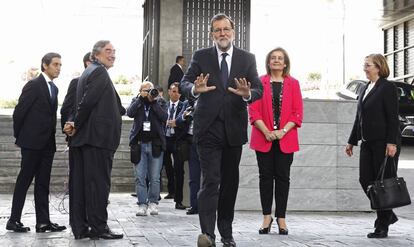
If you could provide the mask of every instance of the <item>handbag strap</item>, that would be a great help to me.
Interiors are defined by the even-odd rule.
[[[397,172],[397,170],[395,164],[395,160],[394,158],[387,155],[386,155],[383,162],[381,167],[377,175],[377,179],[375,180],[379,180],[380,177],[381,183],[384,179],[384,176],[385,170],[387,163],[389,157],[392,161],[392,166],[395,173],[395,177],[398,177]]]

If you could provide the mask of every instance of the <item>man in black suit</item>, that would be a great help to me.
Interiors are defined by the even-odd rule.
[[[61,56],[56,53],[48,53],[42,58],[41,65],[41,69],[42,73],[37,77],[26,84],[23,89],[13,114],[13,120],[14,136],[16,140],[15,144],[21,148],[21,169],[17,178],[14,192],[10,219],[7,222],[6,229],[18,232],[25,232],[30,231],[30,228],[25,226],[20,222],[27,191],[34,177],[35,181],[34,193],[36,216],[36,232],[55,231],[61,231],[67,228],[51,222],[49,216],[49,188],[51,169],[56,148],[55,138],[56,126],[57,97],[58,89],[53,82],[53,79],[57,78],[60,72],[61,66]]]
[[[176,64],[172,66],[170,70],[170,74],[168,80],[168,89],[172,83],[176,82],[180,82],[184,74],[183,69],[184,64],[185,66],[185,58],[182,56],[177,56],[176,59]]]
[[[179,89],[179,83],[177,82],[172,84],[171,84],[168,90],[170,100],[167,104],[168,114],[168,118],[166,126],[166,136],[167,146],[166,150],[164,154],[164,164],[168,180],[168,195],[164,198],[167,199],[174,198],[175,203],[175,208],[183,210],[187,208],[182,204],[183,196],[184,166],[184,160],[181,159],[177,148],[180,143],[180,138],[182,138],[184,129],[176,125],[176,119],[182,108],[184,103],[179,100],[180,96]]]
[[[60,111],[61,115],[61,126],[63,131],[66,122],[73,121],[75,112],[76,112],[76,107],[75,103],[76,99],[76,91],[78,83],[79,77],[73,79],[70,83],[63,103]],[[73,156],[71,148],[69,148],[69,207],[69,222],[72,226],[73,212],[73,181],[73,162],[74,164]],[[89,52],[84,55],[83,60],[84,68],[86,69],[88,65],[92,63],[90,59],[91,52]],[[70,143],[70,138],[68,135],[66,139],[69,147]]]
[[[65,133],[72,137],[70,146],[73,150],[74,164],[73,175],[74,181],[73,186],[73,214],[72,229],[75,239],[80,239],[88,236],[92,239],[117,239],[122,238],[124,234],[117,234],[111,231],[107,225],[107,207],[110,188],[110,179],[114,154],[120,142],[122,120],[121,116],[125,114],[125,110],[109,76],[107,69],[112,68],[115,58],[115,51],[111,43],[106,40],[101,40],[94,45],[91,55],[93,63],[88,66],[79,79],[76,94],[76,111],[74,121],[66,123],[64,129]],[[92,228],[89,233],[88,227]]]
[[[234,216],[234,207],[238,189],[239,173],[238,169],[242,151],[242,145],[247,142],[247,104],[262,97],[262,86],[257,74],[256,63],[254,55],[232,45],[235,36],[234,23],[226,14],[216,14],[211,21],[210,34],[216,46],[199,50],[194,53],[189,68],[181,82],[181,91],[189,97],[197,97],[198,101],[194,114],[194,140],[197,144],[202,176],[202,184],[198,196],[198,209],[202,234],[198,238],[198,246],[214,246],[215,238],[214,231],[216,219],[216,209],[218,217],[217,224],[224,246],[236,246],[232,233],[232,224]]]

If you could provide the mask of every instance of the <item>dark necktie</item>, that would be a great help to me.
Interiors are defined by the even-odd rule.
[[[172,103],[171,107],[169,111],[169,115],[168,120],[172,120],[174,119],[173,117],[175,109],[175,103]],[[165,136],[169,137],[175,134],[174,128],[171,128],[169,125],[167,129],[167,135]]]
[[[49,83],[51,91],[51,100],[52,104],[55,102],[57,94],[56,92],[56,88],[55,84],[51,81],[47,82]]]
[[[222,82],[225,87],[227,86],[228,76],[228,66],[226,60],[227,53],[222,53],[222,59],[220,67],[220,78]]]
[[[171,106],[169,114],[169,120],[172,120],[173,118],[174,113],[175,109],[175,104],[174,102]]]

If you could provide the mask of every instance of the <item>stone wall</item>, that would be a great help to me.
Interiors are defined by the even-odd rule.
[[[313,100],[305,99],[304,104],[304,117],[303,124],[299,131],[300,151],[294,154],[294,161],[291,168],[291,179],[288,210],[323,211],[352,211],[369,210],[369,204],[359,185],[358,178],[358,165],[359,147],[354,148],[354,155],[351,159],[345,155],[344,150],[356,114],[356,102],[350,101],[320,100]],[[261,210],[259,192],[259,177],[255,153],[249,149],[248,145],[244,145],[242,161],[240,168],[240,184],[236,206],[240,210]]]
[[[12,125],[12,117],[10,116],[0,115],[0,193],[12,193],[14,189],[14,184],[20,168],[20,149],[15,146],[14,141]],[[134,191],[134,178],[132,166],[129,160],[129,150],[128,141],[129,131],[133,122],[126,117],[123,123],[121,143],[115,155],[112,174],[112,185],[111,190],[116,192],[123,191]],[[60,129],[60,120],[58,120],[57,131],[56,135],[57,149],[52,166],[51,187],[51,191],[56,192],[61,192],[66,189],[68,169],[68,154],[65,152],[66,148],[65,138]],[[33,191],[33,184],[29,190]]]
[[[351,101],[315,100],[304,100],[304,117],[303,126],[299,129],[300,149],[294,156],[294,160],[291,170],[291,185],[288,206],[288,210],[335,211],[352,211],[369,210],[369,205],[360,187],[358,180],[358,148],[354,149],[355,156],[349,159],[344,152],[344,147],[351,129],[356,110],[356,103]],[[14,146],[14,139],[12,135],[12,121],[11,116],[0,116],[0,193],[9,193],[13,191],[15,179],[19,171],[20,161],[20,150]],[[255,153],[249,149],[248,143],[243,148],[242,160],[240,166],[240,184],[236,206],[237,210],[260,210],[258,171]],[[133,121],[126,117],[123,124],[121,144],[116,153],[112,173],[112,192],[134,192],[134,178],[132,165],[129,161],[128,135]],[[64,136],[57,125],[57,135],[58,148],[53,165],[51,180],[51,190],[56,192],[64,190],[67,177],[67,153],[64,153],[65,147]],[[185,190],[188,190],[187,182],[184,182]]]

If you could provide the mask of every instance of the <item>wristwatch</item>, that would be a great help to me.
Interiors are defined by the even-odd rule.
[[[287,133],[287,129],[285,128],[283,128],[282,131],[286,134]]]

